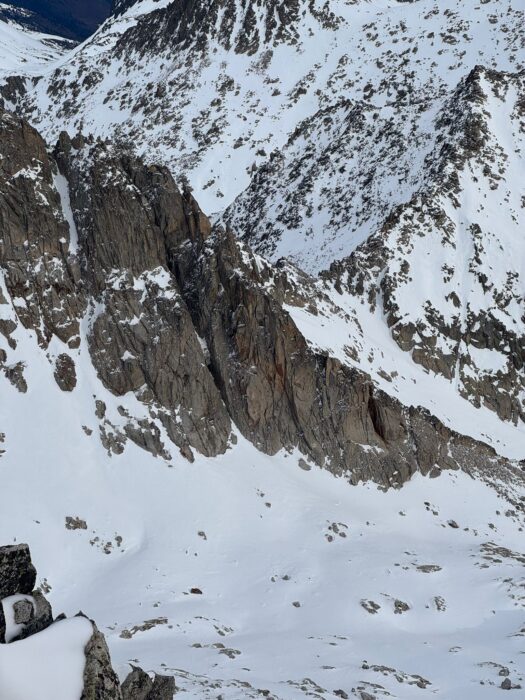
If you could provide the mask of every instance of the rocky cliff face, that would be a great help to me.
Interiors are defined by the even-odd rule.
[[[297,43],[299,36],[297,28],[302,13],[329,21],[330,13],[325,9],[316,10],[314,3],[303,0],[293,0],[262,2],[258,0],[244,0],[240,3],[235,0],[216,0],[204,3],[196,3],[192,0],[184,1],[162,7],[147,14],[125,37],[119,49],[128,52],[130,46],[139,53],[147,55],[154,51],[165,52],[167,47],[194,48],[204,52],[212,42],[227,50],[231,49],[238,54],[253,55],[264,46],[278,45],[283,42]],[[136,5],[140,11],[140,2],[124,1],[115,4],[114,13],[117,17]]]
[[[352,294],[354,312],[363,302],[382,311],[389,334],[415,365],[448,381],[451,393],[492,410],[501,421],[522,422],[524,395],[523,354],[523,208],[518,187],[523,167],[523,66],[517,48],[524,37],[521,7],[493,0],[470,11],[453,3],[387,3],[379,10],[368,3],[221,1],[215,2],[115,2],[113,16],[88,43],[54,68],[39,69],[43,77],[10,75],[1,90],[7,104],[27,115],[54,144],[60,123],[71,131],[93,132],[169,167],[181,183],[190,180],[200,205],[271,262],[285,256],[313,275],[334,265],[333,283]],[[112,369],[112,378],[119,391],[147,384],[129,361],[133,380]],[[155,399],[172,410],[183,385]],[[98,286],[111,265],[131,262],[106,259],[96,274]],[[168,420],[170,437],[186,450],[184,438]],[[413,401],[434,410],[423,394]],[[359,337],[361,330],[353,323],[346,332]],[[213,450],[224,448],[224,437],[215,439]],[[136,233],[129,243],[134,251],[138,243]],[[189,446],[200,444],[195,433]]]
[[[426,473],[433,468],[454,468],[465,460],[474,443],[466,442],[421,410],[409,410],[383,392],[377,390],[367,376],[326,355],[312,350],[283,305],[288,284],[285,272],[275,273],[265,261],[238,244],[232,234],[218,232],[206,241],[186,241],[172,259],[172,265],[199,333],[205,339],[210,355],[210,368],[234,423],[259,448],[271,454],[282,448],[298,447],[315,461],[338,473],[351,473],[353,480],[373,479],[386,484],[400,484],[418,469]]]
[[[80,244],[79,253],[84,284],[90,296],[88,343],[95,367],[105,386],[118,396],[133,391],[140,400],[151,406],[151,412],[165,428],[171,441],[190,454],[192,446],[208,456],[225,451],[230,431],[230,421],[206,364],[204,354],[186,305],[168,268],[166,247],[171,240],[184,240],[193,230],[196,235],[205,235],[207,223],[192,202],[184,201],[167,171],[154,167],[148,168],[107,146],[69,141],[64,134],[55,153],[58,165],[64,170],[71,190],[71,207],[80,214],[75,223]]]
[[[59,176],[42,139],[28,124],[4,112],[0,124],[3,155],[0,176],[0,184],[3,205],[1,214],[2,238],[0,246],[0,260],[4,273],[4,284],[21,323],[35,330],[40,344],[45,348],[54,334],[69,347],[79,346],[79,320],[85,304],[82,294],[77,293],[80,276],[78,262],[72,254],[71,232],[62,210],[62,203],[55,178]],[[9,339],[11,322],[7,318],[2,325],[2,333]]]
[[[1,134],[5,140],[0,208],[4,231],[0,262],[4,280],[2,332],[9,346],[0,359],[3,372],[23,391],[27,389],[23,365],[16,362],[16,347],[11,335],[18,323],[31,330],[55,369],[56,382],[64,391],[75,391],[75,360],[87,351],[100,380],[114,396],[133,396],[136,409],[118,408],[123,421],[118,427],[107,417],[104,402],[95,397],[101,439],[110,453],[123,451],[127,438],[167,460],[173,444],[191,461],[194,450],[211,457],[227,450],[233,425],[266,454],[297,447],[313,461],[356,480],[372,479],[386,485],[399,485],[415,472],[493,461],[492,450],[454,433],[422,410],[405,408],[400,402],[375,388],[369,377],[310,347],[285,307],[291,286],[285,266],[275,270],[226,232],[214,231],[189,192],[180,193],[167,169],[146,165],[110,144],[62,135],[51,156],[40,136],[24,122],[4,112]]]

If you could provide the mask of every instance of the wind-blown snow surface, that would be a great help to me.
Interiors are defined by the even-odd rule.
[[[66,395],[55,384],[52,367],[29,331],[15,330],[18,356],[26,361],[27,394],[21,394],[1,376],[0,424],[5,435],[0,460],[2,491],[0,542],[29,541],[41,583],[48,587],[55,613],[74,614],[80,609],[94,618],[107,636],[113,659],[122,676],[131,660],[149,670],[173,673],[189,698],[260,698],[259,690],[270,690],[270,697],[291,700],[308,696],[336,700],[335,690],[361,689],[378,697],[479,700],[494,698],[502,665],[509,669],[512,682],[524,684],[523,537],[518,512],[489,485],[462,472],[446,473],[436,480],[417,476],[400,490],[381,491],[371,484],[354,487],[313,466],[308,472],[298,466],[298,455],[263,456],[239,436],[238,445],[216,460],[198,457],[193,465],[179,457],[168,464],[129,443],[123,455],[108,457],[97,435],[94,395],[106,401],[110,420],[119,421],[118,405],[130,406],[133,397],[114,398],[99,384],[84,347],[77,362],[78,388]],[[84,518],[88,529],[66,530],[66,516]],[[0,649],[0,666],[23,645],[25,641]],[[505,485],[514,500],[525,496],[516,485]]]
[[[5,645],[0,650],[0,697],[4,700],[75,700],[81,696],[83,688],[83,671],[85,662],[84,649],[94,630],[89,620],[81,617],[60,621],[43,631],[24,640]]]
[[[65,53],[64,39],[29,30],[14,21],[0,21],[0,79],[14,75],[32,76],[41,74],[48,63],[54,63],[59,57]],[[0,2],[0,11],[10,7]]]

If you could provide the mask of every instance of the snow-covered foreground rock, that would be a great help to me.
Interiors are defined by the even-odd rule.
[[[25,640],[0,647],[0,696],[9,700],[27,700],[38,697],[42,700],[70,700],[81,697],[83,689],[84,649],[92,634],[92,624],[83,617],[59,622],[36,635]]]
[[[0,546],[0,696],[5,700],[28,700],[38,698],[42,700],[172,700],[176,689],[174,676],[149,674],[134,665],[122,684],[112,666],[110,655],[104,636],[93,621],[80,612],[68,619],[63,612],[55,618],[51,606],[42,591],[48,592],[51,588],[45,581],[36,588],[37,572],[32,562],[30,548],[26,543]],[[73,530],[80,520],[68,518],[65,525]]]

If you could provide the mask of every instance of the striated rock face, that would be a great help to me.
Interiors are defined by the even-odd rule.
[[[0,220],[3,227],[0,254],[5,290],[0,299],[10,309],[0,328],[13,350],[16,344],[11,335],[19,323],[35,332],[41,346],[46,349],[53,335],[74,351],[80,346],[79,321],[87,315],[89,323],[88,341],[93,362],[103,383],[117,396],[133,391],[147,404],[172,441],[190,456],[192,447],[209,456],[225,451],[231,423],[210,373],[190,317],[166,266],[165,239],[169,236],[184,237],[195,227],[208,225],[204,219],[187,220],[182,198],[166,172],[146,167],[99,144],[74,143],[63,135],[52,158],[40,136],[25,123],[2,113],[0,138],[4,155],[0,175]],[[57,383],[63,391],[73,391],[77,381],[73,356],[64,352],[54,359],[48,351]],[[152,426],[147,437],[143,418],[138,426],[130,421],[127,436],[158,453],[162,452],[157,429]],[[0,367],[19,391],[27,391],[22,364],[10,362],[10,350],[0,352]]]
[[[173,180],[165,170],[143,164],[107,146],[71,141],[63,134],[55,152],[57,163],[67,176],[81,249],[80,262],[85,287],[89,290],[92,304],[90,316],[90,332],[88,338],[92,360],[103,383],[117,396],[134,391],[141,400],[151,405],[172,441],[184,450],[194,448],[206,455],[214,455],[225,450],[230,431],[230,421],[206,364],[203,352],[185,304],[167,267],[167,241],[201,233],[208,226],[204,217],[191,218]]]
[[[178,251],[172,251],[171,263],[199,333],[205,339],[210,355],[210,367],[234,422],[248,439],[265,452],[274,453],[280,449],[297,447],[318,463],[337,473],[350,472],[353,480],[372,479],[388,485],[401,484],[417,470],[426,473],[434,467],[453,468],[471,463],[477,457],[491,459],[493,451],[451,431],[422,409],[406,409],[395,399],[375,388],[367,376],[342,364],[338,360],[312,351],[283,305],[288,284],[285,272],[274,272],[264,261],[239,244],[231,233],[216,232],[210,239],[184,242]]]
[[[227,232],[213,231],[188,190],[180,193],[167,169],[148,165],[110,144],[62,135],[51,157],[36,131],[5,113],[2,118],[9,142],[2,168],[6,179],[0,193],[0,211],[6,230],[0,263],[5,279],[5,305],[12,310],[3,331],[8,341],[19,322],[33,331],[50,359],[60,389],[74,392],[76,383],[74,355],[87,350],[102,384],[116,396],[133,395],[143,410],[135,415],[120,406],[121,428],[109,421],[103,401],[95,403],[101,440],[109,453],[122,453],[128,439],[168,460],[171,442],[191,461],[194,449],[209,457],[226,451],[233,422],[244,436],[266,453],[295,448],[336,473],[347,473],[352,480],[372,479],[386,485],[399,485],[417,471],[454,467],[494,458],[490,449],[458,436],[421,409],[408,408],[375,387],[367,375],[311,348],[284,307],[294,294],[286,265],[273,269]],[[54,334],[70,350],[53,357],[49,344]],[[0,358],[6,371],[11,371],[10,348]],[[307,278],[298,286],[307,289]]]
[[[84,298],[79,285],[80,279],[78,266],[71,252],[70,230],[64,217],[58,185],[56,168],[40,135],[25,122],[3,111],[0,115],[0,140],[3,156],[0,165],[0,226],[2,233],[0,244],[0,265],[3,269],[5,286],[16,309],[17,316],[24,326],[34,329],[41,345],[46,346],[53,334],[72,348],[78,345],[78,319],[84,308]],[[8,337],[13,326],[4,322],[1,332]]]

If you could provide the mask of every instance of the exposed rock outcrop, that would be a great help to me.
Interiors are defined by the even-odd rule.
[[[11,605],[12,611],[10,616],[18,627],[16,633],[10,636],[9,641],[13,641],[24,638],[47,627],[52,621],[51,607],[39,590],[34,590],[36,581],[36,569],[32,563],[29,548],[27,544],[0,546],[0,643],[6,643],[6,612],[4,605]]]
[[[130,45],[142,54],[154,51],[161,52],[167,45],[181,49],[195,47],[202,52],[213,39],[226,49],[234,48],[235,53],[252,55],[265,45],[278,45],[282,43],[297,43],[299,37],[296,26],[302,14],[308,14],[325,26],[336,19],[326,6],[318,8],[307,0],[252,0],[240,4],[232,0],[215,0],[209,3],[196,3],[191,0],[181,0],[181,2],[157,9],[142,18],[119,42],[118,51],[129,50]],[[114,4],[113,14],[118,16],[134,5],[138,0],[121,0]]]
[[[75,364],[72,358],[67,353],[62,353],[57,357],[54,375],[58,385],[63,391],[71,391],[75,388],[77,379],[76,378]]]
[[[23,627],[17,636],[10,641],[15,641],[24,639],[45,629],[53,623],[53,618],[52,607],[40,590],[36,590],[31,593],[32,602],[29,604],[32,609],[29,614],[29,618],[25,621],[21,620]],[[15,608],[15,623],[16,621],[16,610]],[[13,607],[16,608],[16,602]]]
[[[16,308],[17,317],[25,326],[34,330],[41,344],[45,347],[53,335],[72,347],[78,346],[79,325],[78,320],[85,307],[85,301],[81,290],[79,271],[75,257],[71,255],[70,229],[64,217],[58,186],[56,167],[41,136],[25,122],[6,112],[0,112],[0,140],[3,156],[0,165],[0,225],[2,232],[0,247],[0,265],[3,269],[6,288]]]
[[[155,674],[153,679],[139,667],[132,666],[132,670],[122,685],[122,700],[171,700],[176,691],[175,679],[173,677]]]
[[[98,629],[95,623],[91,621],[93,628],[93,634],[85,649],[86,660],[83,677],[84,681],[84,687],[80,700],[122,700],[122,696],[119,679],[112,667],[109,651],[103,634]]]
[[[173,442],[182,449],[193,448],[208,456],[225,451],[231,428],[229,418],[208,368],[189,313],[175,282],[167,267],[166,240],[170,235],[180,239],[191,235],[197,227],[208,225],[206,219],[194,222],[187,219],[184,202],[167,170],[146,166],[132,158],[100,143],[89,144],[79,140],[71,142],[64,133],[55,152],[57,162],[68,178],[81,250],[81,271],[92,300],[102,310],[92,315],[91,330],[88,339],[93,362],[102,381],[114,394],[119,395],[132,391],[151,406]]]
[[[10,618],[17,627],[16,634],[6,639],[10,643],[17,643],[44,630],[55,622],[65,619],[65,615],[59,615],[54,621],[50,604],[39,590],[33,590],[36,579],[36,570],[32,564],[28,544],[0,546],[0,643],[5,643],[5,606],[11,605]],[[112,666],[109,650],[103,634],[99,631],[94,621],[90,620],[92,634],[84,648],[85,662],[83,674],[83,691],[80,700],[171,700],[176,690],[174,677],[157,675],[152,679],[138,667],[134,667],[129,676],[121,687],[119,679]],[[78,613],[77,617],[87,617],[82,613]]]
[[[18,544],[5,546],[0,548],[0,599],[17,594],[31,594],[35,586],[36,578],[36,570],[32,563],[29,548],[27,544]]]
[[[371,479],[385,485],[400,485],[418,470],[426,473],[433,468],[467,468],[474,461],[489,462],[496,457],[491,449],[459,436],[421,409],[403,407],[397,400],[377,389],[367,375],[327,355],[313,351],[286,310],[292,289],[286,266],[272,268],[227,232],[213,231],[189,191],[179,192],[168,169],[145,164],[110,144],[62,135],[51,158],[38,134],[22,122],[5,115],[2,121],[18,148],[2,165],[4,173],[37,161],[30,178],[17,176],[14,183],[0,190],[0,215],[7,223],[6,239],[0,260],[16,319],[34,331],[44,347],[54,334],[71,349],[55,358],[55,378],[63,390],[73,390],[76,380],[72,355],[80,341],[80,321],[83,317],[91,359],[104,386],[117,396],[132,393],[146,407],[148,417],[132,415],[126,408],[118,407],[125,426],[115,426],[97,402],[101,439],[110,454],[123,453],[127,439],[169,460],[169,445],[165,444],[163,434],[192,462],[194,450],[211,457],[227,450],[233,420],[245,437],[268,454],[295,447],[335,473],[346,473],[352,480]],[[20,269],[24,276],[17,286]]]

